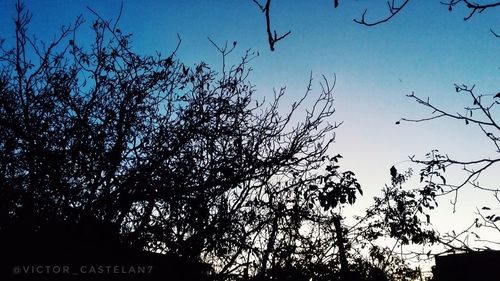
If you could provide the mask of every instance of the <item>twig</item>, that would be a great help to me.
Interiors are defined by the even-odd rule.
[[[360,19],[353,19],[354,22],[367,26],[374,26],[388,21],[401,11],[410,0],[405,0],[405,2],[398,6],[397,7],[394,0],[391,1],[393,2],[387,2],[388,7],[390,15],[380,20],[373,22],[367,22],[365,18],[367,12],[366,8],[362,15]]]

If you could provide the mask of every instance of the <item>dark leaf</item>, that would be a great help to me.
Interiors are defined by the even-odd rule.
[[[390,173],[393,178],[395,178],[397,175],[397,170],[393,165],[390,169]]]
[[[343,157],[339,154],[337,154],[337,155],[332,157],[332,160],[336,163],[339,161],[337,160]]]
[[[355,185],[357,189],[361,196],[362,194],[363,196],[363,192],[359,183],[356,183]]]
[[[486,207],[482,207],[482,210],[492,210],[490,208],[485,206]]]

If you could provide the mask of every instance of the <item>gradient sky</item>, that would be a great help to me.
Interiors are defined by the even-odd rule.
[[[256,86],[260,97],[272,94],[273,87],[287,86],[287,102],[297,98],[304,92],[311,70],[317,83],[323,74],[327,77],[337,76],[336,99],[337,113],[331,121],[344,121],[331,152],[344,155],[343,168],[354,170],[364,188],[365,195],[354,209],[360,210],[370,204],[372,196],[379,194],[381,187],[390,182],[389,168],[394,164],[400,171],[412,166],[407,160],[409,155],[423,156],[432,149],[438,149],[460,159],[468,159],[495,154],[495,149],[481,134],[479,128],[454,121],[438,120],[433,122],[394,124],[401,117],[415,118],[427,116],[430,112],[404,96],[414,91],[420,97],[428,97],[438,105],[463,113],[463,105],[471,105],[471,101],[454,92],[454,83],[476,85],[477,93],[492,94],[500,90],[500,41],[489,32],[490,27],[500,33],[500,9],[486,11],[464,22],[467,12],[459,6],[451,13],[437,1],[413,1],[399,14],[387,23],[369,28],[352,22],[368,7],[367,20],[386,14],[386,1],[342,1],[339,9],[334,9],[332,1],[294,1],[274,0],[271,11],[273,28],[281,32],[292,31],[291,35],[277,44],[275,52],[270,52],[266,39],[264,16],[251,0],[205,0],[159,1],[123,1],[124,10],[121,19],[121,30],[134,34],[133,47],[140,53],[151,53],[157,50],[167,55],[175,48],[178,33],[183,40],[177,56],[189,66],[202,60],[214,66],[220,66],[219,54],[206,37],[218,43],[238,41],[237,48],[229,59],[235,63],[247,48],[258,51],[261,55],[250,63],[254,70],[250,79]],[[61,25],[73,22],[77,15],[82,14],[87,21],[82,28],[81,40],[85,40],[94,17],[85,7],[91,7],[107,19],[116,19],[121,1],[34,0],[25,2],[33,14],[31,31],[42,39],[51,40]],[[440,209],[432,221],[440,230],[459,229],[472,221],[472,213],[476,206],[492,205],[493,197],[468,188],[459,194],[459,208],[454,214],[448,198],[441,200]],[[14,8],[14,0],[0,0],[0,37],[12,40]],[[499,187],[500,166],[492,169],[486,181]],[[319,85],[315,83],[313,90],[320,91]]]

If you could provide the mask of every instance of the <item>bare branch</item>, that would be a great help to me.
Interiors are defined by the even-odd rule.
[[[364,11],[361,17],[361,19],[353,19],[354,22],[367,26],[374,26],[388,21],[401,11],[410,0],[406,0],[400,5],[399,6],[395,4],[395,0],[392,0],[390,3],[388,0],[387,5],[388,3],[389,16],[386,17],[382,19],[378,20],[374,22],[367,22],[365,18],[367,11],[367,10]]]
[[[426,118],[416,119],[412,119],[402,118],[401,120],[409,122],[421,122],[435,119],[443,117],[447,117],[462,120],[466,120],[466,124],[473,123],[480,125],[490,126],[495,128],[500,129],[499,125],[496,122],[492,117],[488,109],[483,106],[480,106],[486,116],[488,117],[489,121],[484,121],[470,117],[465,116],[460,114],[452,114],[431,104],[428,98],[426,101],[420,98],[413,93],[406,96],[412,98],[418,103],[423,105],[433,110],[433,113],[439,113],[439,115],[434,116]],[[457,91],[467,91],[472,96],[474,100],[478,100],[473,93],[473,86],[470,90],[461,86],[456,86]],[[479,104],[481,103],[477,102]]]
[[[497,38],[500,38],[500,34],[497,34],[494,30],[490,28],[490,32]]]
[[[271,52],[275,50],[275,44],[286,37],[291,34],[291,30],[287,32],[282,35],[278,35],[275,29],[273,32],[271,31],[270,12],[270,8],[271,0],[266,0],[266,1],[265,5],[263,5],[256,0],[252,0],[260,9],[265,15],[266,21],[266,30],[268,37],[268,41],[270,48]]]
[[[500,2],[497,2],[485,4],[473,3],[467,0],[451,0],[448,2],[439,2],[442,4],[448,6],[448,11],[452,11],[453,7],[462,2],[465,3],[466,7],[470,10],[468,15],[463,20],[467,20],[471,18],[476,12],[481,13],[485,10],[490,8],[494,8],[495,7],[500,6]]]

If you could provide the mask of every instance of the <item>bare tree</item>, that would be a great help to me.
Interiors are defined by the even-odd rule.
[[[402,121],[411,122],[425,122],[433,120],[446,118],[464,122],[464,126],[477,126],[478,130],[491,144],[492,148],[491,155],[486,158],[469,159],[465,160],[455,158],[449,155],[433,150],[426,155],[425,159],[419,159],[414,156],[410,157],[412,162],[423,165],[420,174],[420,180],[426,184],[423,190],[436,196],[452,194],[454,198],[452,202],[455,211],[457,205],[459,192],[464,188],[471,187],[476,189],[480,192],[490,193],[500,205],[500,189],[497,183],[486,184],[480,180],[485,173],[494,173],[498,170],[500,161],[500,148],[499,144],[500,138],[500,126],[498,118],[498,106],[500,102],[500,93],[478,94],[474,86],[460,85],[456,84],[455,93],[464,94],[470,99],[471,104],[464,107],[464,113],[454,113],[447,109],[436,106],[428,99],[420,98],[413,93],[407,96],[431,110],[432,114],[426,118],[414,119],[402,118]],[[498,214],[494,214],[492,208],[484,206],[481,210],[477,210],[478,218],[465,230],[458,233],[445,234],[444,244],[449,248],[470,251],[474,247],[467,245],[464,236],[471,235],[477,236],[471,229],[482,227],[487,227],[498,230],[498,222],[500,218]],[[452,180],[446,173],[453,168],[458,168],[465,174],[461,179],[455,176]],[[491,241],[493,246],[498,246],[497,242]],[[452,246],[457,242],[459,246]],[[484,214],[486,211],[489,215]]]

